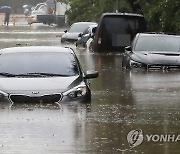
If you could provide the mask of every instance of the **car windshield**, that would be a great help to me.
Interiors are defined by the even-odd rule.
[[[71,33],[75,32],[79,33],[83,33],[83,31],[91,24],[74,24],[70,27],[69,32]]]
[[[0,57],[0,73],[1,75],[5,74],[7,77],[7,74],[16,75],[26,75],[39,74],[37,73],[44,75],[48,74],[53,76],[53,74],[56,76],[75,76],[79,74],[79,68],[77,64],[77,62],[75,58],[72,54],[68,53],[53,53],[39,52],[37,53],[11,53],[1,54]]]
[[[152,36],[140,36],[137,41],[135,48],[135,51],[165,51],[176,52],[180,52],[180,37],[176,36],[160,36],[154,35]]]

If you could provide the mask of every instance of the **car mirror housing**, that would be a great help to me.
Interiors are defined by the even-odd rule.
[[[82,34],[80,33],[79,32],[78,37],[82,37]]]
[[[127,46],[126,48],[125,46],[125,51],[132,51],[132,50],[131,46]]]
[[[98,71],[90,70],[86,72],[84,78],[87,79],[97,78],[99,76],[99,72]]]
[[[96,33],[96,31],[97,27],[95,27],[92,29],[92,33]]]

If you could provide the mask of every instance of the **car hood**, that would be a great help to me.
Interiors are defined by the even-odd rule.
[[[131,58],[136,61],[146,64],[151,64],[149,65],[153,64],[166,65],[180,65],[180,53],[176,52],[161,52],[163,51],[157,52],[158,51],[154,52],[155,51],[148,52],[150,51],[146,52],[143,51],[139,52],[134,52],[131,54]]]
[[[42,78],[0,78],[0,90],[6,93],[11,94],[24,94],[31,95],[34,93],[38,93],[38,95],[53,93],[60,93],[65,91],[69,89],[74,86],[78,85],[81,82],[79,76],[75,76],[71,77],[60,77]]]
[[[67,39],[72,39],[77,40],[78,39],[78,35],[81,33],[74,33],[76,32],[72,33],[66,32],[68,33],[65,33],[62,37],[62,38]]]

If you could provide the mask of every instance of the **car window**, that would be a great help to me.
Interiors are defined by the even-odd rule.
[[[37,4],[34,9],[34,10],[38,10],[42,5],[46,5],[43,3],[39,3],[41,4]]]
[[[110,34],[116,33],[123,34],[132,34],[132,35],[136,33],[140,30],[141,26],[140,27],[141,22],[139,21],[142,20],[136,17],[120,16],[106,16],[108,17],[104,17],[103,22],[103,26],[105,30],[106,31]]]
[[[90,25],[88,24],[74,24],[70,27],[69,31],[70,33],[75,32],[83,33],[83,31]]]
[[[135,48],[135,51],[169,51],[180,52],[180,37],[170,36],[159,36],[153,35],[155,36],[140,36],[137,41]]]
[[[97,32],[98,39],[99,38],[101,38],[101,46],[104,48],[117,48],[121,47],[122,48],[126,46],[129,46],[135,35],[139,32],[141,32],[145,30],[146,25],[145,24],[145,20],[143,23],[144,18],[142,17],[137,16],[115,15],[106,15],[108,16],[104,16]],[[144,28],[141,27],[145,26],[144,27]]]
[[[47,5],[44,5],[42,6],[38,9],[45,11],[49,10],[48,9]]]
[[[87,28],[83,31],[83,35],[91,33],[89,32],[90,30],[89,31],[90,28],[89,27]]]
[[[0,72],[4,72],[13,74],[17,74],[36,73],[45,73],[58,74],[68,76],[74,76],[79,74],[79,68],[75,58],[72,54],[68,53],[43,53],[43,54],[39,52],[40,53],[14,53],[8,54],[10,53],[0,55]]]

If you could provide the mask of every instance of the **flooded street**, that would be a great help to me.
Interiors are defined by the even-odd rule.
[[[62,103],[60,108],[54,108],[46,106],[40,107],[28,105],[17,106],[10,109],[7,105],[0,105],[0,154],[30,154],[34,153],[41,154],[80,154],[95,154],[99,153],[106,154],[112,153],[143,154],[161,153],[166,154],[176,154],[180,153],[180,130],[179,132],[180,124],[179,118],[180,116],[180,71],[165,71],[161,70],[157,71],[128,71],[122,70],[121,64],[122,54],[118,53],[96,53],[90,52],[84,49],[78,49],[72,44],[62,46],[71,46],[75,51],[82,65],[83,71],[95,69],[99,71],[99,77],[91,82],[92,98],[91,103],[84,103],[72,102]],[[34,24],[31,26],[18,26],[0,27],[0,48],[10,47],[14,46],[37,45],[61,46],[60,37],[64,30],[56,27],[51,27],[40,24]],[[129,131],[137,131],[140,133],[135,137]]]

